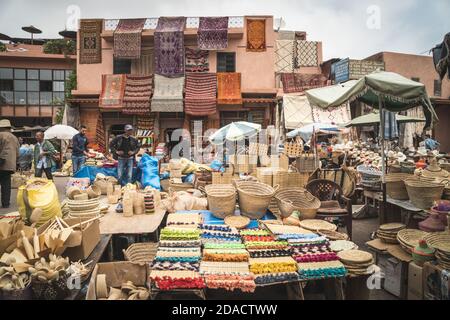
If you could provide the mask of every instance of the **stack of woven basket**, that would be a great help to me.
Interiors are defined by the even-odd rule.
[[[437,259],[438,264],[446,270],[450,270],[450,233],[434,233],[426,236],[425,239],[429,247],[435,248],[435,255]]]
[[[398,223],[391,223],[387,224],[381,225],[376,233],[377,237],[383,241],[383,242],[392,244],[396,244],[398,243],[397,236],[398,232],[406,228],[406,225]]]
[[[397,234],[397,240],[400,245],[406,252],[411,253],[414,248],[419,244],[419,241],[428,235],[428,233],[424,231],[413,229],[402,229],[404,230],[400,230]]]
[[[358,276],[359,275],[365,275],[373,273],[372,267],[374,264],[374,260],[372,254],[364,251],[358,250],[349,250],[345,251],[338,252],[338,256],[341,261],[350,274]]]
[[[87,200],[73,200],[67,199],[66,203],[69,209],[68,218],[94,218],[99,216],[101,212],[100,204],[99,202],[99,198],[94,198]]]

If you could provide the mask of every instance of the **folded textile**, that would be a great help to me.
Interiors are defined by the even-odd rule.
[[[224,232],[231,232],[235,231],[230,227],[226,225],[217,225],[207,224],[203,224],[199,226],[202,230],[206,230]]]
[[[102,90],[99,101],[99,109],[122,109],[123,105],[123,101],[125,86],[125,75],[121,74],[109,74],[105,75],[102,75]]]
[[[174,78],[169,78],[155,74],[154,85],[154,90],[153,97],[151,103],[151,112],[183,112],[183,99],[184,77]]]
[[[164,240],[159,242],[159,247],[199,247],[201,246],[201,242],[200,240],[186,241],[176,241]]]
[[[293,255],[294,259],[298,262],[302,263],[313,262],[317,262],[334,261],[339,260],[339,258],[336,253],[332,252],[324,252],[320,253],[309,253],[305,254]]]
[[[298,264],[298,272],[301,279],[309,280],[329,278],[344,277],[347,273],[345,266],[339,261],[330,261],[326,262],[299,263]]]
[[[150,101],[153,90],[153,75],[127,75],[124,95],[123,102],[123,114],[137,115],[150,114]]]
[[[205,275],[204,277],[207,288],[212,289],[224,289],[230,291],[241,290],[242,292],[253,293],[256,287],[254,277],[250,275],[245,276],[237,275]]]
[[[250,271],[256,274],[272,273],[297,272],[297,265],[295,261],[290,257],[278,257],[276,258],[251,258],[249,261],[250,267]]]
[[[203,50],[222,50],[228,48],[228,17],[200,17],[199,21],[198,36],[198,47]]]
[[[120,19],[119,23],[114,33],[114,57],[122,59],[139,59],[141,52],[141,40],[142,32],[146,19]]]
[[[251,258],[267,258],[276,257],[291,256],[291,252],[288,250],[279,250],[275,249],[275,250],[266,249],[264,250],[248,250]]]
[[[257,275],[255,278],[255,283],[258,285],[263,285],[279,283],[291,281],[297,281],[299,280],[299,276],[297,272],[287,272],[285,273],[276,273]]]
[[[217,73],[218,85],[218,104],[242,104],[243,100],[242,101],[241,84],[241,73],[234,73],[228,72],[230,73]]]
[[[205,116],[215,114],[217,111],[217,102],[216,98],[217,92],[217,78],[216,74],[210,73],[187,73],[186,78],[185,113],[196,116]]]
[[[266,27],[266,19],[247,19],[246,23],[247,25],[247,52],[261,52],[266,51],[266,35],[265,31]]]
[[[241,230],[240,233],[241,236],[267,236],[272,234],[268,231],[263,229],[243,229],[245,230]]]
[[[156,261],[151,265],[151,269],[154,270],[169,270],[188,271],[199,271],[200,264],[197,262],[178,262],[160,261]]]
[[[204,245],[204,249],[245,249],[245,245],[241,243],[205,243]]]
[[[188,271],[176,271],[172,270],[168,271],[152,270],[150,273],[150,278],[156,285],[158,289],[162,290],[185,289],[203,289],[205,286],[204,280],[200,276],[198,272]]]
[[[209,51],[205,50],[195,49],[189,48],[185,48],[185,72],[187,73],[191,72],[192,73],[196,73],[209,72]]]

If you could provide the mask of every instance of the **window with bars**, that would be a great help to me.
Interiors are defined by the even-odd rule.
[[[232,52],[218,52],[217,55],[217,72],[236,72],[236,53]]]
[[[442,95],[442,82],[439,80],[434,80],[434,96],[439,97],[443,96]]]
[[[131,60],[118,59],[114,59],[113,62],[113,73],[116,74],[131,74]]]

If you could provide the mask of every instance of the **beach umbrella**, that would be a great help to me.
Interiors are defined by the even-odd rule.
[[[68,140],[73,138],[78,132],[79,131],[70,126],[64,125],[55,125],[46,130],[44,134],[44,138],[47,139],[51,139]]]
[[[306,142],[310,141],[310,140],[314,133],[321,132],[331,134],[336,134],[340,132],[339,128],[336,125],[319,123],[313,123],[294,130],[290,132],[286,135],[288,139],[289,138],[294,138],[298,136],[299,136]]]
[[[210,142],[215,145],[219,145],[224,144],[226,140],[233,141],[238,141],[250,138],[258,134],[261,130],[261,125],[247,122],[234,122],[221,128],[208,138]]]

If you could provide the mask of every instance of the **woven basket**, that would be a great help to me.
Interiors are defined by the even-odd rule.
[[[223,172],[225,173],[219,172],[212,172],[212,183],[213,185],[226,184],[231,184],[232,182],[233,173],[231,172]]]
[[[300,211],[302,219],[314,219],[321,204],[320,200],[315,197],[310,193],[306,190],[302,188],[291,188],[289,189],[283,190],[276,193],[275,198],[277,199],[278,205],[280,211],[280,215],[284,218],[291,216],[294,211]]]
[[[257,174],[256,178],[257,176],[258,181],[267,185],[272,186],[273,184],[273,172],[271,168],[257,168],[256,170]]]
[[[292,172],[288,172],[288,187],[298,187],[302,188],[306,186],[308,182],[309,176],[310,178],[310,173],[306,172],[298,172],[296,168],[293,168],[296,170]]]
[[[223,219],[230,215],[234,215],[236,204],[236,188],[232,185],[216,185],[207,185],[205,188],[207,196],[209,209],[216,218]]]
[[[301,156],[296,159],[297,168],[299,172],[312,172],[316,170],[319,166],[318,162],[314,156],[315,155],[303,155],[305,156]]]
[[[179,191],[186,191],[194,188],[194,185],[189,183],[176,183],[170,182],[169,187],[171,189],[174,191],[178,192]]]
[[[416,166],[414,164],[407,162],[403,162],[400,164],[401,172],[401,173],[414,174],[415,170],[416,170]]]
[[[236,182],[239,198],[239,204],[242,215],[246,216],[252,219],[261,219],[266,213],[269,206],[271,200],[276,191],[278,190],[279,186],[273,188],[265,184],[257,182]]]
[[[408,200],[409,198],[404,181],[409,178],[413,178],[413,176],[409,174],[403,173],[392,173],[387,175],[385,179],[386,183],[386,191],[389,197],[393,199],[400,200]]]
[[[153,243],[148,242],[144,243],[136,243],[132,244],[125,250],[123,250],[124,258],[129,261],[133,263],[148,263],[152,262],[157,252],[158,247],[158,243]]]
[[[288,142],[290,143],[286,143],[284,147],[284,152],[288,157],[293,158],[299,157],[302,153],[303,151],[303,147],[301,143],[295,142]]]
[[[272,185],[279,185],[281,189],[282,188],[288,187],[288,172],[284,170],[275,170],[273,173],[273,181]]]
[[[450,172],[450,163],[444,163],[440,164],[440,166],[442,169]]]
[[[405,181],[406,188],[409,198],[414,205],[419,208],[425,210],[430,209],[434,205],[434,201],[441,199],[445,185],[421,181],[414,179],[409,179]]]

